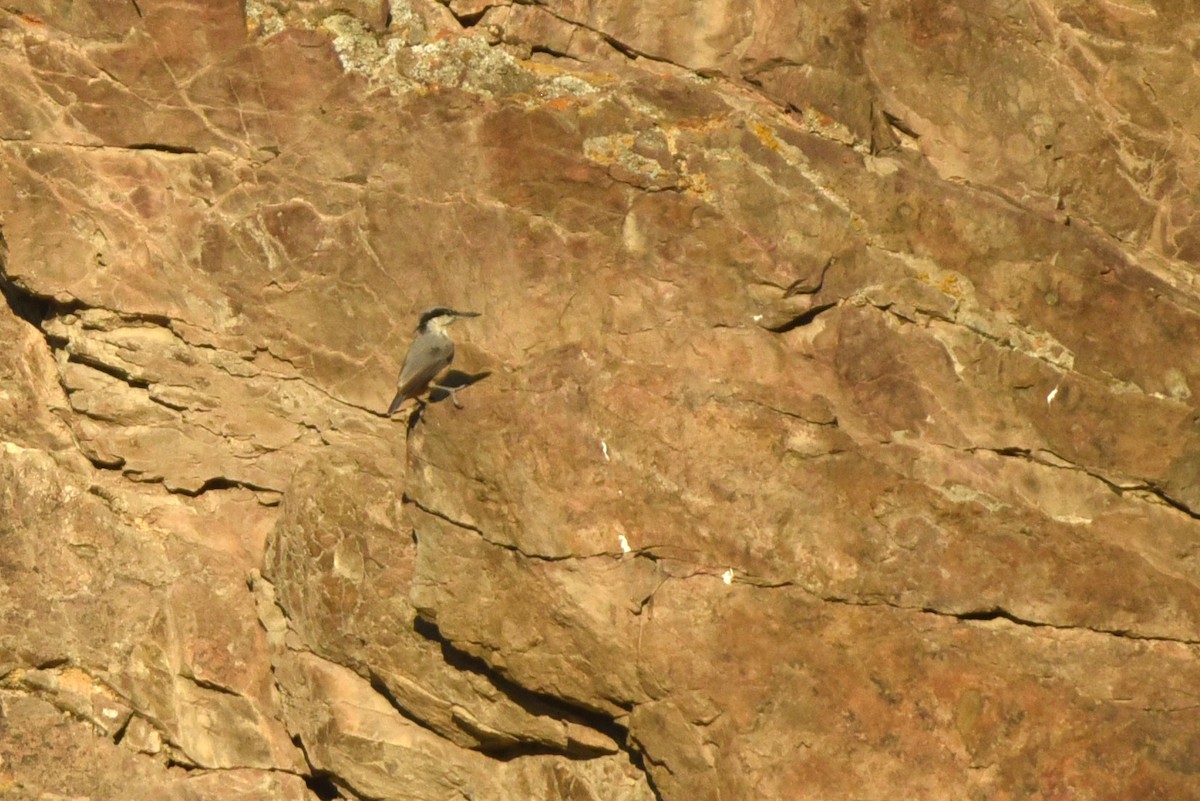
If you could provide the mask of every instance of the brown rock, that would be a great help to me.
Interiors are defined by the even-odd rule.
[[[357,796],[371,798],[442,798],[449,794],[506,798],[528,798],[530,793],[571,793],[629,801],[648,801],[653,797],[642,776],[623,756],[608,756],[577,762],[558,756],[517,756],[502,763],[456,745],[406,719],[366,682],[351,671],[308,654],[285,656],[279,670],[288,698],[288,723],[310,746],[307,753],[314,767],[337,777],[337,783]]]
[[[405,526],[401,502],[392,479],[361,461],[307,465],[296,476],[268,555],[268,576],[276,583],[259,588],[285,612],[293,633],[292,650],[303,648],[338,665],[348,666],[405,714],[458,746],[496,753],[534,749],[553,749],[573,753],[614,753],[619,747],[608,735],[581,724],[576,713],[496,683],[483,669],[447,651],[447,646],[419,623],[408,597],[416,548],[412,538],[397,535]],[[351,479],[360,487],[356,495],[347,495],[342,488]],[[447,671],[447,659],[458,669]]]
[[[1066,4],[1000,9],[935,3],[680,4],[257,1],[242,3],[32,3],[0,13],[0,290],[0,725],[0,787],[22,797],[165,798],[794,798],[798,790],[824,798],[1185,797],[1195,789],[1197,741],[1185,713],[1196,681],[1200,621],[1197,294],[1195,21],[1185,8]],[[416,418],[382,416],[419,310],[437,303],[484,312],[456,330],[461,409],[431,401]]]
[[[94,726],[36,697],[0,689],[0,710],[3,714],[4,736],[0,738],[0,790],[14,798],[88,798],[100,801],[124,799],[182,801],[213,801],[223,798],[236,798],[248,801],[313,801],[318,797],[309,792],[302,777],[273,770],[227,770],[195,773],[140,755],[105,738],[98,737]]]

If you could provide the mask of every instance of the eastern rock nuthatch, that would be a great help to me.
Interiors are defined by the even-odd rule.
[[[447,332],[447,328],[459,318],[476,317],[479,313],[457,311],[443,307],[435,307],[424,312],[421,317],[398,379],[397,392],[387,411],[388,416],[392,415],[407,399],[419,397],[431,387],[447,392],[456,407],[462,408],[456,397],[457,387],[446,387],[433,383],[438,374],[450,365],[454,357],[455,347]]]

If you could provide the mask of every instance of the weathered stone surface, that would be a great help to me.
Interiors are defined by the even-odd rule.
[[[704,3],[250,2],[41,2],[0,13],[0,289],[0,745],[0,788],[19,797],[165,798],[895,798],[1190,797],[1200,748],[1186,714],[1200,670],[1200,430],[1192,388],[1200,382],[1200,228],[1195,224],[1200,81],[1192,65],[1200,24],[1185,4]],[[418,422],[382,416],[417,312],[436,303],[484,312],[456,330],[465,409],[431,402]]]
[[[267,560],[268,574],[277,584],[262,589],[291,619],[295,639],[316,655],[353,670],[387,696],[408,715],[459,746],[500,754],[542,749],[604,753],[615,753],[619,747],[610,737],[581,723],[572,709],[557,709],[544,699],[509,696],[516,689],[499,686],[478,667],[462,660],[455,671],[446,671],[446,647],[421,628],[408,596],[416,550],[414,539],[397,535],[407,524],[395,481],[359,461],[308,465],[295,475]],[[359,487],[353,495],[345,493],[346,481]]]
[[[314,801],[315,797],[307,788],[303,778],[274,770],[249,770],[189,771],[138,755],[125,746],[128,736],[119,745],[97,735],[97,730],[80,718],[75,710],[68,712],[46,701],[19,691],[0,690],[0,791],[10,798],[123,800],[214,801],[224,798],[236,798],[248,801]]]
[[[404,718],[383,696],[353,672],[309,654],[285,655],[278,671],[288,697],[289,722],[309,746],[308,755],[314,767],[329,773],[348,791],[365,798],[397,797],[438,799],[453,795],[465,797],[530,797],[529,792],[551,796],[567,792],[588,798],[611,798],[620,801],[650,801],[653,797],[640,771],[630,765],[624,755],[606,756],[579,762],[558,756],[518,756],[501,763],[470,750],[465,750]]]
[[[114,739],[121,739],[134,714],[169,747],[162,756],[204,768],[250,767],[299,771],[303,761],[278,722],[263,635],[237,565],[251,552],[261,554],[262,534],[254,547],[233,547],[219,536],[205,542],[195,529],[216,525],[230,532],[233,523],[252,531],[262,507],[251,497],[227,499],[219,511],[206,504],[180,509],[168,498],[142,498],[101,475],[89,487],[72,478],[72,469],[40,450],[26,449],[10,442],[0,460],[0,529],[5,539],[5,591],[0,601],[0,661],[6,686],[17,687],[45,698]]]

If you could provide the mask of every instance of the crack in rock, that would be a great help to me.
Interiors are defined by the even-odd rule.
[[[1161,488],[1151,482],[1142,482],[1131,484],[1124,484],[1109,478],[1101,473],[1074,463],[1051,450],[1043,449],[1035,452],[1028,448],[1014,446],[1010,447],[989,447],[980,446],[958,449],[968,453],[985,452],[1008,458],[1017,458],[1045,467],[1081,473],[1097,480],[1119,496],[1123,496],[1129,493],[1146,493],[1157,498],[1165,505],[1193,519],[1200,519],[1200,514],[1181,501],[1170,496]],[[1058,462],[1038,457],[1037,452],[1052,455]]]
[[[919,608],[920,612],[943,617],[949,617],[965,622],[976,622],[1006,621],[1015,625],[1033,628],[1046,628],[1070,631],[1079,631],[1116,637],[1125,639],[1175,643],[1187,645],[1200,644],[1200,639],[1194,639],[1138,634],[1126,629],[1111,629],[1044,622],[1021,617],[1000,606],[992,606],[984,609],[962,612],[951,612],[928,607]],[[914,608],[897,606],[894,608],[910,610]]]
[[[561,555],[552,555],[526,552],[515,544],[499,542],[489,538],[480,528],[464,521],[457,520],[445,513],[427,506],[406,493],[403,497],[403,502],[412,504],[422,512],[442,520],[457,528],[472,532],[490,545],[507,550],[525,558],[547,562],[557,562],[571,560],[579,560],[609,557],[620,554],[607,552],[582,555],[573,554]]]
[[[457,648],[451,640],[442,634],[436,623],[419,616],[414,621],[414,631],[429,641],[437,645],[447,666],[457,671],[472,673],[482,678],[499,693],[532,716],[553,719],[566,729],[566,746],[562,747],[540,740],[517,738],[518,742],[507,742],[491,748],[485,743],[477,750],[505,762],[521,756],[557,755],[576,760],[592,759],[614,753],[624,747],[628,730],[607,714],[570,703],[559,697],[533,691],[511,680],[482,659]],[[594,731],[606,745],[583,741],[571,734],[571,728]],[[394,701],[384,687],[384,694],[402,714],[406,714]]]
[[[903,612],[925,614],[958,620],[964,623],[989,622],[1001,621],[1014,625],[1030,628],[1041,628],[1077,632],[1137,641],[1166,642],[1187,645],[1200,645],[1200,639],[1138,634],[1126,629],[1111,629],[1035,620],[1019,616],[998,605],[992,605],[987,608],[958,612],[926,606],[914,606],[885,601],[867,601],[844,596],[814,594],[819,600],[833,604],[866,608],[881,607]],[[800,586],[789,583],[785,586]]]

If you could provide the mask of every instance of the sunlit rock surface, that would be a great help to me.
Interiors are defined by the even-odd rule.
[[[1196,792],[1200,747],[1191,709],[1200,679],[1200,287],[1196,186],[1200,181],[1200,23],[1184,3],[791,3],[477,2],[43,2],[0,10],[0,461],[0,797],[115,799],[852,799],[1186,798]],[[434,401],[416,418],[383,416],[419,311],[436,304],[483,313],[455,327],[463,409]]]

